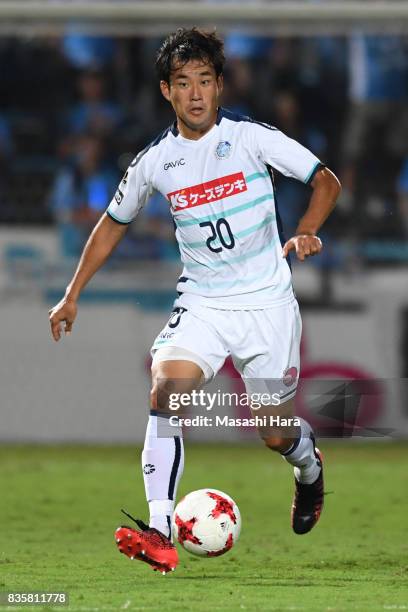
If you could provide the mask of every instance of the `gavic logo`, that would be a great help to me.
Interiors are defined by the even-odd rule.
[[[247,191],[247,185],[243,173],[239,172],[210,181],[192,186],[166,194],[171,206],[172,210],[183,209],[201,205],[209,203]]]
[[[186,163],[184,158],[180,158],[180,159],[173,162],[171,161],[164,164],[164,170],[166,171],[170,168],[175,168],[179,166],[184,166],[185,164]]]

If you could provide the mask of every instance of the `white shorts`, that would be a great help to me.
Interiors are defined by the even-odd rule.
[[[196,363],[203,371],[206,382],[212,379],[223,365],[226,358],[230,355],[234,365],[244,381],[248,393],[279,393],[282,403],[290,399],[295,395],[300,370],[300,345],[302,326],[297,300],[294,300],[287,304],[261,310],[221,310],[198,305],[175,308],[166,325],[154,341],[151,351],[154,362],[172,359],[187,359]]]

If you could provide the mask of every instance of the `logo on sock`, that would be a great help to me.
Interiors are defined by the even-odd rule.
[[[154,472],[155,472],[155,466],[152,464],[145,464],[143,467],[143,473],[146,475],[150,474]]]

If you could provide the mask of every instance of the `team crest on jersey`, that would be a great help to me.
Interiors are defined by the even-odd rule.
[[[230,142],[226,141],[220,141],[217,146],[215,152],[217,159],[225,159],[229,157],[231,153],[232,146]]]

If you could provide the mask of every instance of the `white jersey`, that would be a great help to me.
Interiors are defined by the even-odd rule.
[[[135,158],[131,163],[106,213],[118,223],[130,223],[145,204],[153,191],[157,190],[167,199],[176,227],[176,235],[184,268],[176,286],[184,304],[200,303],[218,308],[262,308],[283,304],[293,300],[290,264],[282,256],[283,237],[273,182],[273,169],[308,184],[322,164],[311,152],[273,127],[220,108],[215,125],[199,140],[186,139],[179,133],[175,124],[165,131]]]

